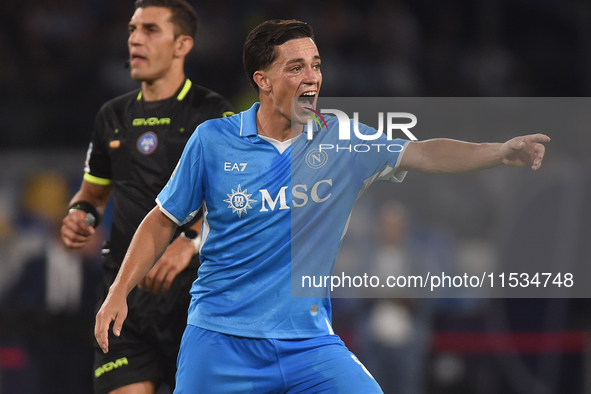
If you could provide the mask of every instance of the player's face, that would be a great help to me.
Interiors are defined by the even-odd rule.
[[[175,47],[174,26],[170,20],[171,12],[168,8],[150,6],[145,8],[137,8],[128,25],[129,31],[128,46],[129,50],[131,75],[133,79],[140,81],[152,82],[164,76],[170,71],[175,51]]]
[[[290,121],[294,121],[301,124],[308,122],[309,116],[303,108],[308,107],[314,108],[316,103],[322,81],[321,62],[317,47],[311,38],[299,38],[290,40],[275,48],[277,54],[276,59],[267,71],[271,85],[270,95],[276,111]],[[298,98],[298,104],[292,109],[292,101],[294,97]]]

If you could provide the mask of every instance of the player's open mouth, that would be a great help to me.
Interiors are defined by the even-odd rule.
[[[316,91],[309,91],[311,92],[306,92],[299,96],[297,101],[298,101],[299,106],[302,108],[314,108],[315,104]]]

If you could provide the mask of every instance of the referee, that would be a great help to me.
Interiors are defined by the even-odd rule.
[[[113,219],[110,239],[103,250],[103,297],[105,297],[117,274],[134,233],[142,220],[155,205],[155,199],[170,177],[190,136],[198,125],[209,119],[223,116],[231,110],[229,102],[217,93],[192,83],[184,74],[184,61],[193,46],[197,28],[197,15],[185,0],[136,0],[134,14],[129,23],[129,64],[132,78],[141,82],[141,88],[111,100],[102,106],[97,116],[87,154],[82,185],[71,201],[69,211],[63,222],[61,233],[63,243],[70,248],[81,248],[95,232],[109,198],[113,194]],[[130,294],[125,331],[121,336],[110,338],[111,351],[105,355],[97,345],[95,353],[94,388],[96,394],[115,393],[155,393],[162,382],[173,388],[177,354],[182,334],[186,324],[191,284],[197,278],[200,219],[194,212],[194,218],[175,232],[169,245],[149,273]]]

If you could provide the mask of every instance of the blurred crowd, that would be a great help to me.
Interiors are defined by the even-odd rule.
[[[193,3],[200,19],[196,48],[188,61],[188,75],[196,82],[214,89],[230,99],[238,110],[246,109],[254,98],[241,64],[242,45],[248,32],[261,21],[273,18],[297,18],[313,25],[324,64],[323,96],[586,96],[591,90],[591,4],[585,0],[547,1],[460,0],[441,2],[426,0],[409,1],[397,0],[330,0],[312,3],[277,0],[221,0]],[[0,134],[0,148],[39,146],[85,146],[97,110],[104,101],[138,86],[125,70],[127,24],[133,9],[133,1],[45,0],[26,0],[0,3],[0,111],[4,132]]]
[[[69,199],[80,184],[86,147],[97,110],[107,100],[139,86],[124,66],[127,56],[127,24],[133,12],[133,0],[25,0],[0,2],[0,250],[0,393],[89,393],[92,373],[92,332],[101,243],[107,236],[109,217],[101,227],[103,233],[81,253],[64,252],[56,236]],[[242,45],[248,32],[262,20],[295,18],[311,23],[323,61],[323,96],[361,97],[418,96],[589,96],[591,92],[591,2],[584,0],[482,0],[474,1],[392,0],[293,2],[282,0],[223,0],[192,2],[201,20],[194,53],[188,59],[187,74],[194,82],[216,90],[231,100],[236,110],[247,109],[256,98],[242,67]],[[368,263],[363,268],[379,272],[387,266],[406,272],[420,262],[435,268],[461,272],[471,266],[490,267],[500,260],[550,261],[560,265],[590,260],[591,165],[586,148],[591,142],[585,121],[577,129],[557,130],[540,173],[502,169],[459,177],[436,177],[413,173],[396,191],[377,185],[357,204],[337,267],[349,270],[351,261]],[[334,299],[335,329],[375,375],[388,393],[416,394],[473,393],[581,393],[590,386],[589,356],[584,353],[495,357],[433,352],[433,331],[591,330],[587,300],[486,300],[475,294],[452,294],[445,300],[338,298]],[[498,138],[473,134],[473,140]],[[520,250],[535,250],[530,256],[520,254]]]
[[[0,188],[0,199],[5,204],[12,198],[20,198],[12,203],[10,212],[3,211],[0,217],[2,232],[0,239],[0,373],[0,393],[73,393],[92,392],[91,380],[93,355],[92,346],[92,330],[98,287],[101,276],[100,256],[102,243],[106,236],[106,228],[100,228],[95,238],[79,251],[69,251],[62,246],[60,238],[61,221],[72,192],[69,178],[56,168],[35,170],[26,175],[12,192],[6,187]]]

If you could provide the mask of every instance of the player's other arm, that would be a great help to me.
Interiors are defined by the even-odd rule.
[[[199,251],[200,238],[199,236],[193,240],[189,240],[184,235],[179,236],[169,245],[164,253],[144,278],[138,283],[138,287],[156,294],[163,292],[168,291],[177,275],[185,269],[189,264],[192,258]],[[202,217],[189,228],[199,235],[200,235],[202,224]]]
[[[400,167],[402,171],[414,170],[436,174],[450,174],[470,172],[496,167],[504,164],[517,167],[530,166],[535,171],[541,166],[545,151],[545,146],[541,143],[551,141],[548,136],[541,134],[533,134],[514,138],[504,143],[482,143],[478,144],[448,139],[435,139],[423,141],[413,141],[408,144],[401,160]]]
[[[76,206],[80,205],[83,209],[70,209],[67,215],[62,221],[61,234],[61,238],[64,245],[70,248],[79,248],[84,246],[88,240],[95,232],[94,226],[98,223],[99,217],[96,217],[94,224],[90,224],[86,221],[88,213],[88,204],[96,209],[96,214],[102,216],[110,196],[112,189],[112,185],[105,185],[107,186],[93,184],[83,180],[79,191],[73,197],[70,202],[69,206]],[[76,203],[82,202],[82,205]]]
[[[95,329],[95,337],[103,352],[108,353],[108,335],[109,325],[113,322],[113,332],[116,336],[120,335],[123,323],[127,315],[127,305],[126,298],[129,293],[148,272],[154,263],[163,254],[171,239],[177,226],[160,211],[159,207],[155,207],[146,216],[135,233],[116,278],[110,288],[107,296],[96,316]]]

